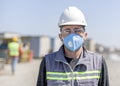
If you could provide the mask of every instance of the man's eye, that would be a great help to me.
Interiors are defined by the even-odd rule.
[[[66,32],[72,32],[70,30],[66,30]]]
[[[81,30],[75,30],[75,32],[78,32],[83,33],[85,31]]]
[[[66,33],[70,33],[72,31],[68,30],[65,30],[62,32]]]

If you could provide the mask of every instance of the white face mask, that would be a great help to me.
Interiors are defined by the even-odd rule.
[[[84,41],[82,37],[81,36],[74,33],[73,33],[71,34],[70,34],[63,39],[63,43],[67,49],[71,51],[75,51],[79,49],[82,45]]]

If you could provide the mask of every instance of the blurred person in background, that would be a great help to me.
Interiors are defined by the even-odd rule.
[[[45,56],[42,61],[40,67],[37,83],[37,86],[109,86],[109,82],[108,75],[107,66],[105,61],[102,55],[88,51],[83,45],[83,44],[87,37],[86,27],[87,25],[84,15],[81,10],[76,7],[72,6],[73,7],[68,7],[68,8],[64,10],[60,17],[58,25],[60,29],[60,33],[59,36],[63,44],[57,52],[54,52]]]
[[[11,66],[12,74],[15,74],[16,66],[18,62],[19,58],[19,56],[22,50],[21,50],[19,42],[18,44],[19,38],[17,37],[13,37],[12,40],[12,42],[9,42],[8,45],[8,52],[9,56],[11,59]]]

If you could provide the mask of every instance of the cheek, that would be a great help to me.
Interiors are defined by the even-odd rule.
[[[67,35],[65,34],[61,34],[61,38],[65,38]]]

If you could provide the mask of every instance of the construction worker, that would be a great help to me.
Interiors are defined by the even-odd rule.
[[[9,56],[11,59],[11,64],[12,74],[15,74],[16,64],[18,63],[20,52],[20,46],[18,42],[19,38],[18,40],[18,37],[13,37],[12,40],[13,41],[8,43],[8,48]]]
[[[90,52],[84,48],[83,44],[87,37],[86,27],[87,25],[85,18],[81,10],[76,7],[72,6],[73,7],[68,7],[68,8],[64,10],[60,17],[58,25],[60,29],[60,33],[59,36],[63,44],[60,49],[56,52],[54,52],[45,56],[42,61],[40,67],[37,83],[37,86],[109,86],[108,74],[107,69],[106,63],[104,59],[101,55],[94,53]]]

